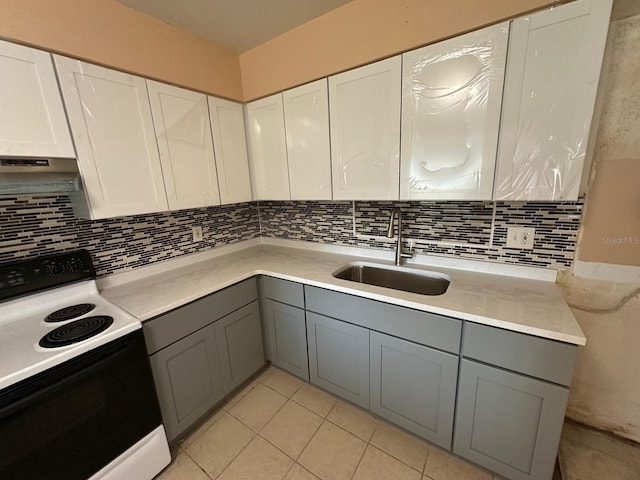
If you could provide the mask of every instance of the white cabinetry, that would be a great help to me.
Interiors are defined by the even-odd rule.
[[[498,200],[575,200],[578,196],[601,67],[612,4],[612,0],[580,0],[514,20],[511,29],[494,198]]]
[[[330,120],[333,196],[335,200],[369,199],[374,200],[389,200],[398,199],[399,177],[400,107],[401,99],[401,57],[397,56],[385,60],[329,77]]]
[[[0,155],[8,156],[55,157],[75,158],[75,154],[50,54],[39,50],[3,41],[0,41]]]
[[[253,174],[254,192],[257,200],[290,200],[290,196],[284,121],[282,94],[276,94],[247,104],[247,127],[249,139],[248,144]]]
[[[506,22],[403,54],[403,73],[400,198],[439,200],[451,199],[486,200],[492,197],[502,93],[509,26]]]
[[[145,80],[136,76],[56,55],[54,58],[67,111],[78,154],[78,162],[90,210],[84,214],[93,219],[162,211],[168,209],[167,200]]]
[[[226,204],[248,202],[252,200],[251,183],[247,153],[243,108],[241,104],[210,96],[208,97],[210,118],[217,169],[221,203]]]
[[[220,199],[213,145],[210,126],[206,95],[147,79],[149,95],[169,207],[172,210],[203,207],[220,204]]]
[[[323,79],[283,92],[283,97],[286,133],[290,190],[292,200],[331,200],[332,196],[331,183],[331,169],[329,131],[329,118],[327,80]]]

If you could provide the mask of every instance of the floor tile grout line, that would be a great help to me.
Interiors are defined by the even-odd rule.
[[[184,451],[183,453],[211,480],[215,480],[214,477],[207,472],[193,457],[190,456],[188,452]]]
[[[344,427],[336,423],[332,420],[329,417],[336,407],[342,400],[338,398],[327,392],[330,395],[336,399],[336,400],[329,411],[325,417],[323,417],[315,412],[311,410],[304,405],[300,404],[295,400],[293,398],[295,391],[288,399],[299,405],[324,419],[316,429],[294,461],[297,463],[297,459],[300,457],[320,428],[322,424],[326,421],[335,426],[361,440],[366,443],[365,452],[367,448],[370,444],[374,448],[375,448],[388,455],[402,464],[408,467],[422,475],[425,475],[424,472],[428,455],[430,452],[431,444],[425,442],[427,446],[427,454],[423,463],[422,470],[420,470],[401,459],[391,453],[376,445],[371,443],[371,441],[378,427],[383,421],[382,419],[368,412],[362,411],[375,419],[375,426],[371,434],[367,440],[364,439],[357,434],[348,430]],[[355,408],[360,408],[348,402],[343,402],[347,405],[352,406]],[[306,384],[307,382],[302,381],[302,385],[296,391],[296,392]],[[363,457],[363,455],[359,461],[356,470],[360,463]],[[416,440],[421,441],[425,441],[420,439],[416,438]],[[265,440],[270,441],[266,437]],[[308,383],[309,385],[313,384]],[[262,435],[260,435],[263,439]],[[355,470],[354,473],[355,476]]]
[[[292,468],[297,464],[306,471],[316,475],[297,461],[307,448],[325,422],[356,438],[365,443],[365,447],[351,476],[353,478],[361,464],[368,447],[375,448],[425,477],[432,479],[425,472],[426,466],[432,445],[426,441],[427,453],[421,471],[382,448],[372,443],[375,433],[381,425],[385,424],[384,420],[367,412],[363,412],[370,415],[375,421],[375,425],[370,436],[366,439],[329,419],[329,416],[339,404],[341,400],[329,392],[326,392],[334,401],[327,414],[323,416],[293,398],[296,393],[306,385],[314,386],[310,383],[302,381],[298,387],[288,396],[272,386],[267,384],[258,376],[238,394],[245,393],[239,398],[231,397],[231,406],[225,405],[211,415],[215,415],[222,411],[228,414],[251,431],[252,437],[244,446],[225,466],[216,478],[220,477],[257,437],[263,440],[292,461],[292,463],[283,478],[287,475]],[[261,434],[266,427],[285,406],[289,400],[307,411],[320,418],[320,422],[295,458]],[[229,410],[234,407],[255,389],[258,384],[263,386],[285,398],[285,402],[273,413],[259,430],[255,430],[244,422]],[[213,478],[192,458],[184,448],[180,445],[178,450],[185,453],[209,478]],[[206,431],[218,422],[220,417],[199,434],[198,438],[202,436]],[[269,367],[288,375],[290,374],[274,367]],[[349,402],[343,402],[347,405],[352,406]],[[272,378],[273,373],[266,378]],[[353,405],[354,408],[359,409],[359,407]]]
[[[365,447],[362,452],[354,470],[350,478],[352,480],[355,476],[357,472],[369,446],[368,441],[366,444],[365,442]]]
[[[333,408],[333,407],[337,401],[337,399],[331,407],[331,408],[328,413],[324,416],[317,412],[313,410],[307,406],[303,404],[298,400],[294,399],[292,394],[291,400],[298,404],[299,405],[314,413],[324,419],[326,419],[329,414]],[[309,383],[308,385],[314,386],[313,385]]]

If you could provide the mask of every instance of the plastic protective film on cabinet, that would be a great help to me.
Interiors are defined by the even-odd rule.
[[[611,0],[581,0],[514,20],[511,27],[507,75],[505,87],[495,192],[495,200],[575,200],[579,195],[591,124],[611,10]]]
[[[504,23],[457,37],[403,54],[403,98],[401,199],[491,199],[493,182],[509,24]]]

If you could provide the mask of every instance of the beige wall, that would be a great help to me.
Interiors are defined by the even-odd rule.
[[[601,83],[604,102],[594,152],[591,184],[588,191],[577,258],[584,261],[640,266],[640,134],[640,116],[640,90],[636,84],[640,75],[640,16],[635,16],[612,23],[608,41],[608,66],[603,72]]]
[[[578,259],[582,261],[636,266],[640,265],[640,102],[640,90],[636,84],[640,74],[640,15],[612,23],[609,36],[610,63],[603,71],[604,93],[603,112],[598,129],[595,149],[592,185],[588,191],[581,235],[578,246]],[[558,282],[565,288],[565,296],[588,339],[586,347],[580,349],[573,379],[567,412],[570,418],[640,442],[640,349],[637,344],[640,337],[640,281],[626,283],[582,278],[567,274]],[[616,243],[615,238],[639,238],[639,243]]]
[[[241,55],[240,60],[243,80],[244,98],[248,101],[344,70],[464,32],[558,2],[546,0],[414,0],[355,0],[309,22]]]
[[[121,4],[115,0],[0,0],[0,36],[123,70],[236,100],[242,100],[242,89],[238,55],[234,52],[147,16]]]
[[[0,36],[130,72],[236,100],[247,101],[410,49],[546,6],[560,2],[556,0],[399,0],[355,0],[241,55],[145,15],[114,0],[0,0]]]

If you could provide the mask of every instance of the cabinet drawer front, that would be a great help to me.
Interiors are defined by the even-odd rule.
[[[482,325],[466,322],[463,346],[463,356],[543,379],[563,385],[569,386],[577,353],[577,346]]]
[[[454,452],[476,463],[514,480],[548,479],[552,477],[568,396],[569,389],[463,359],[461,363],[455,430]]]
[[[458,366],[458,357],[420,345],[376,332],[370,332],[371,410],[414,433],[446,449],[451,447]]]
[[[309,286],[305,286],[306,309],[312,311],[343,320],[374,330],[403,338],[409,338],[418,343],[454,353],[459,353],[462,324],[460,320],[362,298]]]
[[[305,307],[304,298],[303,285],[295,282],[289,281],[267,276],[263,276],[261,279],[263,292],[265,297],[283,303],[295,306],[301,308]]]
[[[257,287],[255,279],[252,278],[176,309],[143,323],[143,328],[147,350],[151,354],[188,335],[222,317],[257,299]]]
[[[323,388],[364,408],[369,409],[369,331],[363,328],[316,314],[307,312],[310,382]]]

